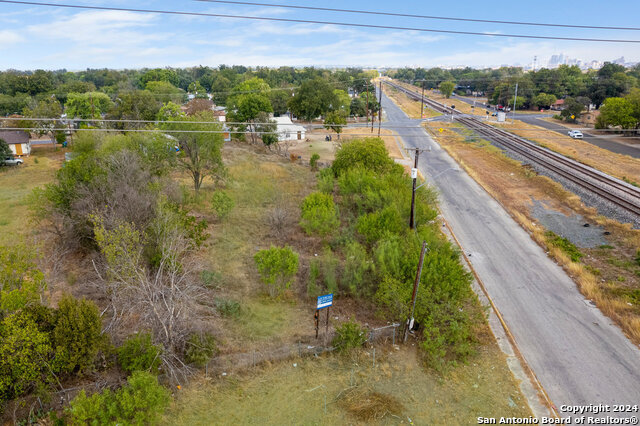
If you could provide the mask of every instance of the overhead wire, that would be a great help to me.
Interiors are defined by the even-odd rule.
[[[400,17],[452,21],[517,25],[551,27],[588,29],[611,30],[626,30],[639,31],[640,27],[595,26],[591,25],[566,24],[544,23],[536,22],[493,20],[469,18],[452,17],[425,15],[401,13],[377,11],[319,7],[307,6],[263,3],[239,1],[221,0],[194,0],[199,2],[241,5],[247,5],[265,7],[283,8],[303,10],[322,11],[345,13]]]
[[[94,122],[117,123],[148,124],[171,124],[186,125],[217,124],[237,126],[258,126],[277,125],[277,122],[232,122],[210,121],[188,121],[154,120],[116,119],[88,118],[70,118],[24,117],[0,117],[0,123],[4,120],[9,121],[20,121],[27,122],[31,121],[54,122]],[[439,129],[443,126],[425,124],[429,121],[422,121],[420,125],[394,125],[393,122],[383,121],[383,129],[391,130],[394,129]],[[553,129],[534,129],[526,127],[508,127],[503,130],[514,130],[536,132],[553,132]],[[317,129],[325,127],[324,123],[296,122],[292,124],[297,124],[306,128]],[[573,130],[607,132],[620,132],[620,129],[596,129],[585,127],[578,127],[570,129]],[[357,128],[366,127],[368,123],[331,124],[332,127]],[[465,114],[464,117],[478,119],[483,122],[484,115]],[[10,130],[18,130],[33,129],[29,127],[17,127]],[[640,129],[625,129],[625,131],[635,131]],[[8,128],[0,127],[0,130],[8,130]],[[128,131],[125,129],[115,129],[121,131]]]
[[[256,16],[197,12],[163,10],[157,9],[147,9],[97,6],[70,4],[12,0],[0,0],[0,3],[63,8],[73,9],[118,11],[186,16],[197,16],[223,18],[263,21],[297,23],[328,25],[361,28],[388,29],[393,30],[451,34],[509,38],[538,39],[592,42],[613,43],[627,43],[638,44],[640,40],[626,39],[612,39],[577,37],[544,36],[540,35],[511,34],[464,31],[385,25],[366,24],[358,23],[302,19]]]

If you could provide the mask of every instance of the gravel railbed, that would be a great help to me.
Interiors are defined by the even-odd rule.
[[[522,156],[510,150],[506,147],[497,142],[486,137],[480,136],[483,139],[489,140],[492,144],[500,148],[507,156],[531,167],[534,171],[540,175],[546,176],[559,183],[567,190],[579,196],[586,206],[595,208],[601,215],[615,220],[622,223],[631,223],[635,229],[640,229],[640,217],[622,209],[614,204],[606,200],[557,174]]]

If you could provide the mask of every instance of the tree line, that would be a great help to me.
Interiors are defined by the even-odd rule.
[[[610,104],[602,111],[603,117],[597,122],[598,127],[620,126],[624,128],[635,128],[640,122],[640,105],[637,100],[640,87],[640,64],[630,68],[608,62],[598,70],[591,70],[584,72],[577,66],[560,65],[557,69],[543,69],[526,72],[521,67],[504,67],[497,69],[474,69],[470,68],[445,70],[440,68],[423,69],[403,68],[389,73],[390,76],[420,86],[431,89],[437,88],[444,82],[454,82],[458,94],[465,94],[469,91],[485,95],[491,104],[513,105],[516,101],[516,109],[547,109],[559,99],[564,99],[564,107],[567,112],[562,115],[565,120],[575,120],[580,113],[591,105],[598,109],[605,104]],[[516,83],[518,85],[517,101],[515,97]]]

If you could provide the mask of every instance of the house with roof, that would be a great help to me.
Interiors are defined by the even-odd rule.
[[[0,129],[0,139],[4,140],[8,145],[12,152],[14,156],[21,157],[30,155],[31,149],[30,135],[26,132],[23,131],[5,130]]]
[[[565,104],[564,106],[565,100],[563,99],[558,99],[555,103],[550,106],[551,111],[552,110],[561,111],[565,109]]]
[[[281,116],[279,117],[274,117],[273,120],[276,121],[277,127],[278,140],[280,141],[301,140],[306,139],[306,128],[300,125],[294,124],[289,116]]]

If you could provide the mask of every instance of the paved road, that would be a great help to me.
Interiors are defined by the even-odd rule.
[[[589,132],[583,131],[584,136],[583,141],[590,143],[599,147],[616,153],[628,155],[636,158],[640,158],[640,144],[636,145],[629,145],[617,142],[607,138],[600,137]],[[569,129],[561,125],[543,120],[542,118],[551,117],[553,114],[519,114],[516,112],[515,116],[519,120],[551,130],[566,136]],[[459,96],[454,95],[455,99],[465,102],[473,105],[473,101]],[[478,102],[475,105],[482,107],[482,103]],[[508,117],[513,116],[509,112]]]
[[[403,137],[406,147],[432,148],[420,157],[420,168],[425,177],[436,176],[435,185],[439,190],[442,210],[466,252],[471,254],[470,260],[512,332],[522,353],[557,407],[565,404],[640,403],[640,350],[628,341],[619,329],[596,308],[588,305],[574,283],[505,211],[501,206],[463,171],[439,172],[457,167],[455,161],[421,129],[399,127],[415,124],[416,120],[409,119],[388,97],[383,96],[383,103],[389,123],[385,127],[392,129],[397,126],[397,132],[409,136]]]

